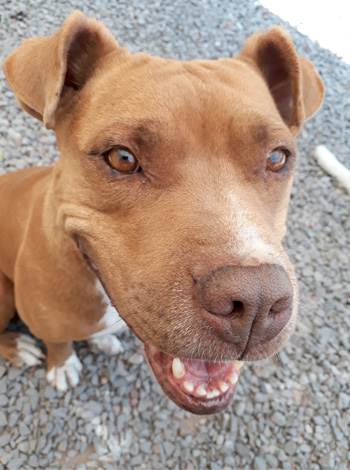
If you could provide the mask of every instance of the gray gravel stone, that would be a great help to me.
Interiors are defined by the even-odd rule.
[[[8,372],[8,378],[9,380],[13,380],[20,376],[22,373],[23,372],[19,369],[15,368],[10,368]]]
[[[254,460],[254,470],[266,470],[266,465],[265,460],[261,457],[256,457]]]
[[[240,402],[236,404],[235,405],[235,414],[240,417],[243,416],[245,409],[245,404],[244,402]]]
[[[11,434],[9,433],[4,433],[0,435],[0,447],[4,447],[5,446],[9,443],[11,438]]]
[[[8,400],[9,401],[7,396],[3,395],[0,395],[0,407],[4,407],[8,404]]]
[[[0,380],[7,371],[7,368],[4,366],[0,365]],[[1,123],[0,125],[1,127]]]
[[[296,443],[292,441],[288,441],[285,445],[284,449],[285,449],[286,454],[291,455],[292,455],[296,452],[297,448],[297,447]]]
[[[236,449],[239,455],[244,458],[247,459],[250,457],[250,448],[249,446],[238,443],[236,446]]]
[[[23,464],[25,460],[24,458],[15,458],[17,459],[10,460],[7,464],[7,469],[10,470],[19,470],[23,468]]]
[[[338,407],[341,410],[348,410],[350,406],[350,396],[346,393],[342,392],[339,394]]]
[[[28,460],[28,465],[33,468],[37,468],[39,465],[38,458],[37,456],[33,454],[32,456],[31,454]]]
[[[222,468],[222,466],[220,462],[211,462],[210,465],[210,470],[221,470]],[[202,468],[204,467],[202,466],[201,466]]]
[[[19,425],[19,431],[22,436],[28,436],[31,432],[29,428],[25,423],[21,422]]]
[[[267,454],[265,458],[266,458],[266,462],[268,466],[268,468],[275,469],[278,467],[278,462],[277,458],[273,455],[269,454]]]
[[[319,460],[319,464],[320,464],[322,468],[331,469],[335,468],[334,467],[334,459],[332,453],[328,453],[320,458]]]
[[[20,442],[17,447],[20,452],[27,454],[29,449],[29,443],[27,442]]]
[[[5,394],[7,390],[7,385],[8,379],[9,378],[5,377],[4,378],[0,380],[0,392],[1,394]]]
[[[167,456],[168,457],[170,457],[174,451],[175,450],[175,446],[170,442],[165,442],[164,445],[164,449]]]
[[[272,415],[271,419],[273,422],[279,426],[285,426],[286,420],[285,416],[281,413],[280,412],[276,412]]]
[[[144,362],[144,358],[143,355],[136,353],[129,358],[129,362],[132,364],[134,364],[138,365]]]
[[[15,411],[9,414],[8,423],[9,426],[12,427],[16,424],[21,414]]]
[[[7,419],[6,414],[2,411],[0,409],[0,427],[3,427],[7,425]]]
[[[68,444],[67,440],[64,440],[60,442],[58,446],[58,450],[61,452],[65,452],[67,450]]]

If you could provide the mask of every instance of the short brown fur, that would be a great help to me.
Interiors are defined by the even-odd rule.
[[[226,344],[206,326],[200,314],[201,306],[193,290],[193,279],[199,279],[226,265],[253,266],[271,262],[283,266],[294,286],[293,315],[283,334],[245,357],[253,360],[273,354],[284,344],[294,329],[298,306],[296,282],[291,265],[282,245],[296,149],[295,138],[305,120],[315,113],[323,98],[323,84],[310,62],[298,56],[287,33],[277,26],[265,34],[258,33],[249,38],[242,54],[235,59],[183,62],[150,57],[144,54],[131,55],[119,45],[102,24],[75,11],[55,36],[28,40],[4,62],[4,71],[24,110],[55,131],[61,157],[53,168],[32,168],[0,177],[0,284],[9,294],[6,302],[0,302],[0,320],[4,318],[2,335],[13,312],[13,284],[16,309],[33,334],[47,343],[48,368],[62,364],[71,351],[71,342],[88,338],[101,328],[100,322],[106,307],[102,295],[96,289],[96,275],[89,267],[83,255],[88,256],[118,312],[141,339],[170,354],[214,360],[231,360],[241,356],[246,346]],[[113,145],[127,148],[139,160],[143,173],[116,175],[106,163],[104,155]],[[289,149],[291,162],[288,171],[273,173],[266,172],[266,159],[273,150],[281,147]],[[0,343],[0,353],[10,359],[9,348],[7,340]],[[282,66],[275,67],[276,56]],[[270,253],[260,246],[272,247]]]

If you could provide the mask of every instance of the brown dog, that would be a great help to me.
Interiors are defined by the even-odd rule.
[[[212,413],[225,408],[233,396],[242,361],[263,359],[280,349],[294,330],[298,307],[298,288],[290,262],[281,246],[296,154],[295,138],[305,120],[314,114],[323,100],[323,84],[310,62],[298,56],[287,33],[277,26],[267,33],[250,36],[241,55],[234,59],[183,62],[132,54],[119,46],[103,25],[75,11],[55,36],[28,40],[4,62],[4,71],[24,110],[55,131],[61,156],[55,167],[32,168],[0,177],[0,354],[18,366],[37,364],[42,354],[30,337],[5,331],[16,310],[31,332],[46,343],[48,380],[61,390],[78,382],[81,365],[72,348],[72,341],[88,339],[106,352],[117,353],[121,345],[113,334],[128,325],[144,343],[150,365],[164,390],[179,406],[196,413]]]

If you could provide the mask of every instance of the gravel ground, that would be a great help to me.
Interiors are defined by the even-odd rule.
[[[183,0],[129,0],[89,2],[82,0],[79,6],[84,12],[102,19],[122,44],[134,52],[142,50],[151,54],[184,59],[230,57],[242,48],[245,38],[259,28],[267,29],[274,24],[283,24],[292,35],[299,53],[311,59],[323,77],[327,92],[323,108],[305,127],[299,138],[299,158],[288,221],[289,231],[285,241],[300,281],[302,304],[297,332],[277,359],[244,367],[234,401],[226,411],[214,416],[197,417],[179,409],[164,396],[145,363],[138,340],[129,332],[120,335],[126,351],[117,359],[91,352],[85,343],[75,345],[84,366],[84,376],[79,387],[61,395],[46,384],[44,367],[19,371],[0,358],[0,468],[10,469],[148,469],[211,469],[345,469],[350,467],[349,411],[350,403],[350,286],[349,257],[350,235],[350,197],[316,166],[312,153],[315,146],[323,143],[350,167],[350,67],[253,1],[225,0],[205,0],[198,2]],[[19,110],[13,95],[0,71],[0,172],[9,172],[29,166],[52,164],[57,158],[54,134],[43,129],[40,123]],[[25,38],[53,33],[76,5],[71,1],[49,2],[32,0],[20,2],[0,0],[0,63]],[[24,328],[18,321],[11,328]]]

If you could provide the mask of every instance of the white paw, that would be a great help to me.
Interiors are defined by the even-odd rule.
[[[108,355],[115,355],[121,352],[123,352],[123,348],[121,343],[115,335],[111,334],[101,336],[97,336],[89,339],[88,341],[91,346],[99,351],[103,352]]]
[[[56,388],[61,391],[66,391],[68,388],[68,382],[71,387],[75,387],[79,382],[79,375],[82,369],[82,364],[74,352],[64,363],[61,367],[54,367],[49,370],[46,375],[47,379],[51,386]]]
[[[36,346],[35,340],[29,336],[24,334],[20,334],[16,339],[17,347],[17,355],[20,367],[30,367],[41,364],[41,362],[44,357],[44,355],[40,348]]]

